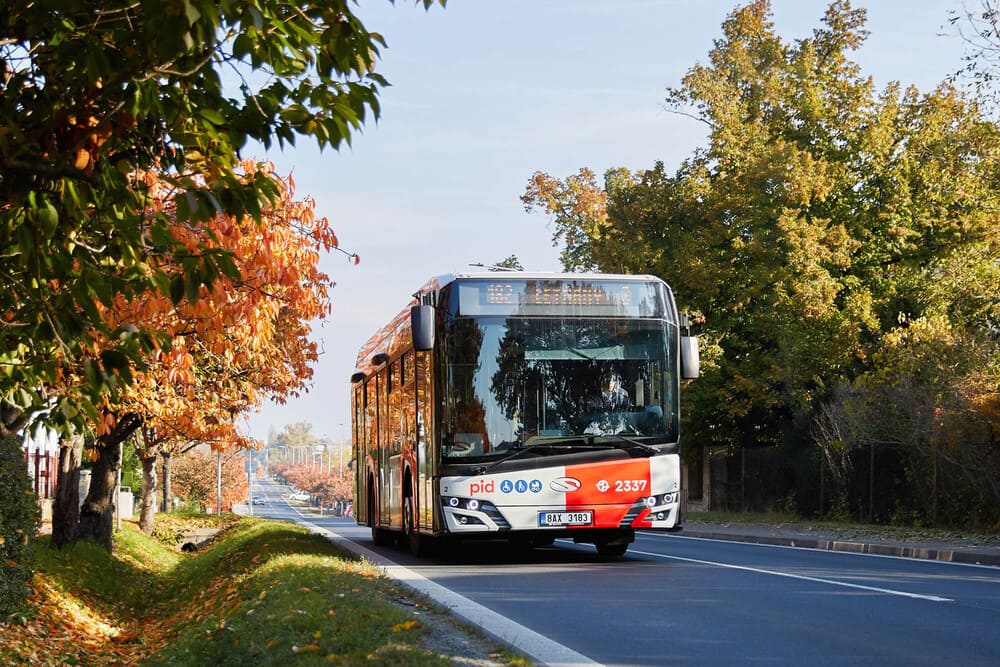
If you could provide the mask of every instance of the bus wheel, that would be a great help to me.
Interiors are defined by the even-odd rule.
[[[412,493],[407,493],[404,498],[403,503],[403,530],[411,555],[418,557],[424,555],[424,541],[421,536],[415,529],[415,514],[414,503]]]
[[[595,546],[598,554],[603,557],[622,557],[626,552],[629,545],[628,543],[618,543],[614,542],[610,543],[606,542],[596,542]]]

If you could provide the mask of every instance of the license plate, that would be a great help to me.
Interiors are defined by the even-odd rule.
[[[574,526],[591,525],[593,522],[593,511],[576,511],[574,512],[539,512],[538,521],[538,526]]]

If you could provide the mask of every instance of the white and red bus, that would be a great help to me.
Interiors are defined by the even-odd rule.
[[[678,313],[671,290],[661,279],[649,276],[493,272],[449,275],[432,279],[414,295],[414,300],[360,350],[352,383],[354,514],[358,524],[370,526],[376,544],[402,536],[417,555],[430,539],[502,538],[528,545],[546,545],[559,536],[594,544],[601,555],[620,556],[627,550],[636,529],[680,529],[680,488],[679,391],[681,379],[698,376],[697,340],[685,334],[686,317]]]

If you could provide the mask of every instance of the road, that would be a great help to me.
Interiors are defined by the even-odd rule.
[[[403,551],[373,546],[367,529],[355,525],[352,519],[309,517],[307,521],[344,537],[601,665],[620,666],[772,664],[851,665],[913,665],[917,664],[1000,665],[1000,568],[686,538],[675,535],[640,533],[623,560],[608,561],[597,558],[592,546],[558,540],[553,547],[520,553],[499,542],[468,545],[458,555],[416,560]],[[303,521],[307,520],[281,498],[280,487],[272,487],[269,505],[254,507],[256,514]]]

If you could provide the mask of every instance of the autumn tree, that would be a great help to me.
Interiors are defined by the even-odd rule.
[[[193,299],[223,276],[235,280],[239,273],[231,257],[205,234],[194,234],[203,244],[193,247],[174,231],[179,225],[196,232],[220,214],[261,221],[263,211],[281,198],[274,179],[262,171],[247,175],[238,168],[240,153],[250,144],[288,146],[302,136],[336,149],[379,110],[377,96],[385,81],[374,70],[383,39],[367,30],[345,2],[284,3],[280,0],[166,3],[90,3],[73,2],[13,4],[0,15],[0,119],[0,224],[3,337],[0,341],[0,433],[16,432],[34,408],[46,408],[46,420],[72,434],[93,428],[113,470],[115,445],[140,425],[134,414],[101,413],[102,401],[118,402],[139,369],[172,342],[164,332],[141,320],[112,328],[103,312],[155,289],[175,300]],[[173,210],[150,208],[151,186],[144,177],[154,170],[173,186]],[[78,467],[79,437],[67,439],[62,466],[70,480]],[[181,267],[181,273],[167,273],[166,266]]]
[[[240,155],[250,144],[288,146],[303,137],[336,149],[379,110],[378,93],[387,82],[374,70],[383,38],[367,30],[345,0],[287,3],[280,0],[188,0],[183,3],[67,0],[59,3],[12,3],[0,16],[0,186],[0,308],[4,334],[0,342],[0,399],[5,431],[15,430],[31,408],[51,408],[50,423],[98,423],[100,400],[130,384],[133,369],[160,344],[142,322],[114,331],[100,312],[122,297],[127,301],[153,288],[168,294],[196,294],[222,276],[236,277],[236,270],[225,254],[204,246],[193,250],[171,232],[178,223],[200,228],[219,214],[258,219],[280,194],[267,173],[248,178],[238,170]],[[174,212],[150,212],[148,187],[141,175],[156,169],[176,189]],[[169,276],[150,261],[166,255],[183,267],[183,274]],[[86,366],[79,383],[67,382],[67,366]],[[94,341],[112,339],[115,345],[94,357]]]
[[[661,163],[642,171],[611,169],[600,184],[588,170],[562,180],[536,173],[523,197],[526,207],[548,211],[555,224],[555,240],[565,242],[564,262],[568,267],[656,273],[672,284],[683,307],[703,314],[704,376],[687,391],[688,441],[738,448],[772,443],[806,455],[814,418],[838,385],[878,371],[888,340],[927,318],[942,318],[962,335],[963,345],[995,350],[998,295],[997,163],[1000,135],[973,102],[945,83],[927,95],[893,82],[879,92],[850,56],[866,39],[865,12],[840,1],[832,3],[813,35],[788,44],[775,33],[769,3],[763,0],[738,8],[728,17],[705,63],[692,66],[678,86],[667,91],[666,108],[702,122],[709,140],[671,175]]]
[[[349,470],[328,470],[310,463],[295,463],[281,462],[271,466],[273,471],[280,476],[288,483],[299,489],[309,492],[320,505],[327,506],[338,504],[342,507],[352,499],[353,489],[353,482]]]
[[[263,225],[246,216],[240,221],[221,215],[206,224],[204,231],[177,226],[174,233],[185,235],[188,246],[215,246],[232,256],[240,278],[219,277],[210,289],[201,285],[198,293],[178,301],[153,290],[129,302],[119,301],[105,315],[116,322],[142,321],[169,333],[174,344],[153,354],[123,397],[111,410],[116,415],[136,415],[143,425],[138,450],[144,468],[140,526],[151,531],[155,493],[153,470],[160,451],[174,452],[190,443],[206,443],[219,452],[260,447],[236,429],[235,419],[262,404],[264,400],[282,401],[306,388],[319,352],[310,337],[312,323],[330,313],[329,291],[333,282],[318,266],[321,254],[337,248],[337,240],[326,218],[315,216],[313,201],[294,199],[294,182],[273,176],[280,199],[262,211]],[[110,508],[104,504],[103,488],[92,483],[92,491],[84,505],[84,513],[102,501],[106,530],[110,532]],[[174,202],[168,183],[152,202],[170,212]],[[169,276],[183,275],[182,265],[159,267]],[[251,173],[262,167],[246,161],[244,169]],[[98,464],[106,457],[107,448],[102,448]],[[98,473],[106,468],[96,464],[94,478]]]
[[[206,446],[194,450],[177,460],[174,470],[174,484],[179,496],[188,502],[206,511],[215,511],[217,507],[217,496],[219,461],[221,456],[222,493],[221,500],[221,511],[230,512],[234,505],[246,499],[249,487],[245,467],[245,457],[232,453],[225,455],[210,451]]]

